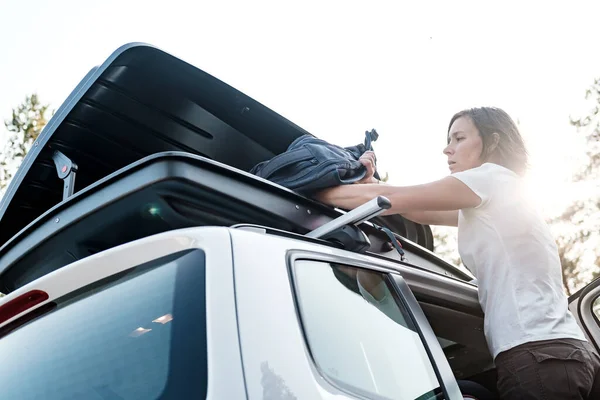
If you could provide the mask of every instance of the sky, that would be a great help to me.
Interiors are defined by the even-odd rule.
[[[585,91],[600,74],[600,32],[597,25],[600,2],[547,2],[539,5],[521,1],[325,1],[288,2],[284,1],[148,1],[0,0],[0,118],[9,118],[11,109],[34,91],[55,110],[91,68],[102,63],[115,49],[128,42],[150,43],[232,85],[317,136],[340,145],[352,145],[363,141],[364,131],[375,127],[381,135],[375,146],[381,172],[389,172],[391,183],[400,185],[422,183],[448,175],[446,157],[442,155],[448,123],[453,113],[468,107],[484,105],[502,107],[518,122],[531,154],[531,169],[527,178],[533,194],[546,214],[555,212],[583,193],[567,181],[584,158],[585,148],[581,136],[569,124],[569,116],[585,115],[590,107],[584,100]]]

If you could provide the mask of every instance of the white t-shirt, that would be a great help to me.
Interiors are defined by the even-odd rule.
[[[563,290],[561,268],[556,245],[544,220],[524,194],[522,179],[511,170],[493,163],[486,163],[479,167],[450,175],[465,184],[482,199],[480,206],[459,210],[458,227],[458,249],[463,263],[477,278],[479,300],[485,315],[484,330],[490,351],[494,358],[501,352],[527,342],[560,338],[586,339],[568,308],[567,298]]]

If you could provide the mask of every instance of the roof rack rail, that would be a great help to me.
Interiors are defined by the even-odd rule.
[[[391,207],[391,202],[386,198],[382,196],[378,196],[370,201],[303,235],[295,234],[276,229],[248,224],[237,224],[231,227],[234,228],[267,233],[267,230],[293,237],[304,238],[321,243],[329,243],[344,249],[355,252],[364,253],[371,247],[371,243],[368,237],[357,225],[370,219],[380,214]]]

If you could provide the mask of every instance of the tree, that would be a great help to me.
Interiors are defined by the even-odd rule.
[[[455,228],[451,228],[439,226],[431,226],[434,239],[434,253],[457,267],[462,267],[462,262],[457,249],[457,243],[456,230]]]
[[[555,228],[560,228],[560,233],[557,237],[558,252],[562,265],[563,282],[568,295],[572,294],[591,280],[599,276],[600,254],[597,249],[600,242],[600,193],[592,189],[599,187],[600,173],[600,79],[596,79],[593,84],[586,92],[585,98],[592,104],[586,116],[575,118],[571,117],[570,122],[576,129],[578,133],[583,135],[586,143],[587,158],[581,170],[574,175],[572,182],[582,184],[588,183],[590,187],[589,196],[575,202],[560,215],[549,222]]]
[[[15,173],[18,167],[48,121],[47,116],[49,104],[42,104],[37,94],[35,93],[26,97],[22,103],[12,110],[12,117],[4,122],[9,134],[7,141],[0,156],[0,190],[3,190],[8,184]]]
[[[571,125],[575,126],[579,132],[583,134],[587,143],[587,153],[588,161],[584,169],[576,175],[575,180],[592,179],[598,179],[600,176],[600,78],[598,78],[586,92],[585,99],[592,103],[588,115],[578,118],[571,118]]]
[[[571,236],[562,235],[557,238],[558,253],[562,268],[562,279],[564,288],[567,295],[569,296],[576,292],[578,288],[586,283],[585,278],[582,277],[580,273],[580,266],[582,259],[582,252],[577,250],[578,244],[583,243],[588,236],[589,238],[589,232],[580,231],[575,233],[575,237]]]

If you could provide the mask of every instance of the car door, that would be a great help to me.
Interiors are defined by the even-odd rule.
[[[245,397],[235,313],[232,260],[229,232],[224,228],[195,228],[169,232],[146,238],[96,254],[43,276],[10,294],[0,301],[0,352],[4,361],[0,364],[0,384],[3,398],[24,400],[33,399],[239,399]]]
[[[462,395],[442,350],[417,301],[393,263],[308,242],[240,230],[232,232],[237,310],[245,378],[249,399],[277,398],[290,399],[463,399]]]
[[[583,329],[585,334],[589,341],[593,343],[597,350],[600,351],[600,278],[598,278],[576,293],[569,298],[569,309],[575,316],[578,322]]]

